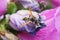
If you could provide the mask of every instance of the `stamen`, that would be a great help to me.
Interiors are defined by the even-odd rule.
[[[34,17],[32,13],[32,11],[30,7],[28,7],[30,12],[30,15],[28,15]]]
[[[23,23],[22,26],[25,26],[31,22],[30,20],[29,22]]]

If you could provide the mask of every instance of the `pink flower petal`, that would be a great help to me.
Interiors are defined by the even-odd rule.
[[[60,16],[60,10],[59,9],[60,9],[60,7],[54,9],[50,9],[50,10],[43,11],[41,15],[45,15],[46,16],[46,20],[45,21],[47,20],[50,20],[49,22],[47,23],[47,27],[44,28],[38,31],[36,35],[32,36],[30,34],[24,32],[23,33],[19,33],[17,36],[19,37],[20,39],[22,39],[22,40],[60,40],[60,34],[59,33],[60,33],[60,29],[59,30],[60,26],[57,26],[55,24],[56,23],[56,20],[59,21],[59,22],[57,22],[57,23],[60,23],[59,19],[60,21],[59,16]],[[58,9],[59,11],[57,11]],[[51,21],[50,19],[52,19]],[[55,14],[57,14],[55,15]],[[57,19],[55,20],[55,19]],[[58,18],[57,17],[58,17]],[[58,24],[57,24],[58,25]]]

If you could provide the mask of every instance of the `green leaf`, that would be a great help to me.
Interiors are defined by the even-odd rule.
[[[0,31],[5,31],[5,26],[2,24],[0,24]]]
[[[46,9],[51,9],[52,7],[53,6],[50,5],[46,6],[45,10]]]
[[[7,12],[10,14],[15,13],[17,9],[17,7],[15,3],[14,2],[10,2],[12,3],[8,4],[7,8]]]

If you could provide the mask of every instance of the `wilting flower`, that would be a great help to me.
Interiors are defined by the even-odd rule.
[[[12,28],[14,28],[15,30],[17,30],[17,31],[25,31],[31,33],[31,32],[34,33],[34,32],[39,30],[39,28],[41,28],[42,26],[45,26],[44,23],[40,23],[41,22],[41,18],[39,19],[38,13],[35,12],[32,12],[32,14],[37,19],[31,18],[30,11],[27,10],[19,10],[18,12],[10,16],[10,22],[9,23]],[[38,27],[40,27],[38,28]],[[38,29],[37,29],[38,28]]]
[[[53,6],[53,7],[57,7],[60,6],[60,0],[37,0],[40,2],[44,1],[44,3],[49,5],[49,4]]]
[[[47,0],[39,0],[37,1],[41,4],[42,2],[44,5],[48,5],[49,4]]]
[[[0,16],[4,14],[6,12],[7,4],[7,0],[0,0]]]
[[[52,4],[51,6],[50,1],[44,0],[38,0],[38,1],[40,4],[40,9],[42,10],[51,9],[52,8]]]
[[[24,8],[28,8],[29,6],[32,10],[36,11],[40,11],[39,5],[38,1],[34,0],[18,0],[18,2],[22,4]]]
[[[29,40],[60,40],[60,35],[59,37],[60,33],[60,7],[57,7],[57,8],[46,10],[42,12],[41,11],[41,16],[45,16],[46,17],[45,24],[46,22],[46,27],[37,32],[35,36],[32,36],[27,33],[23,33],[25,32],[17,34],[19,38],[23,39],[21,40],[26,40],[24,39]]]

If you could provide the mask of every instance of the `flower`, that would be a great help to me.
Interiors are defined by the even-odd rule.
[[[49,0],[51,1],[51,5],[54,7],[56,7],[60,6],[60,0]]]
[[[44,3],[42,4],[48,5],[48,2],[45,0],[38,0],[39,3]]]
[[[17,36],[23,40],[26,40],[24,39],[29,40],[60,40],[60,35],[59,37],[60,33],[60,7],[57,7],[57,8],[46,10],[41,12],[41,16],[45,16],[46,17],[45,21],[46,25],[46,27],[38,31],[35,36],[31,36],[30,34],[24,32],[22,33],[18,33]]]
[[[14,24],[14,27],[16,27],[16,30],[20,30],[20,28],[22,28],[22,24],[24,24],[26,22],[22,19],[26,17],[29,17],[29,11],[27,9],[25,13],[25,10],[21,10],[16,13],[15,14],[11,15],[11,17],[10,17],[10,22],[11,24]],[[34,12],[35,13],[34,15],[36,15],[37,18],[39,17],[36,15],[36,13]],[[23,17],[22,17],[23,16]],[[16,26],[17,26],[17,27]],[[23,27],[24,28],[24,27]],[[17,28],[18,28],[18,29]]]
[[[52,4],[51,6],[50,1],[44,0],[38,0],[39,4],[40,2],[40,7],[41,11],[48,9],[51,9],[52,8]]]
[[[4,14],[6,12],[7,4],[7,0],[0,0],[0,16]]]
[[[38,26],[40,28],[43,26],[46,26],[42,23],[39,22],[42,20],[39,20],[39,17],[37,12],[32,12],[32,14],[34,17],[35,18],[30,18],[33,16],[31,16],[29,11],[27,10],[20,10],[16,13],[11,15],[10,18],[10,22],[9,23],[12,28],[18,31],[26,31],[30,33],[32,33],[39,30],[37,30]],[[40,26],[40,24],[41,24],[41,25]],[[42,25],[42,24],[43,24],[44,25]]]
[[[14,29],[19,31],[19,30],[25,30],[25,27],[28,32],[35,30],[30,27],[28,27],[29,26],[29,24],[28,25],[23,26],[24,23],[26,22],[22,19],[26,17],[29,17],[29,11],[28,10],[25,11],[25,10],[20,10],[20,11],[18,11],[18,12],[12,15],[11,15],[11,17],[10,17],[10,24]],[[36,15],[37,18],[39,17],[36,14],[38,13],[34,12],[35,14],[34,15]],[[32,24],[30,24],[31,26]],[[28,28],[30,28],[28,29]],[[30,30],[29,30],[30,29]]]
[[[34,0],[18,0],[19,4],[20,2],[24,8],[28,8],[29,6],[32,10],[36,11],[40,11],[39,5],[38,1]]]

